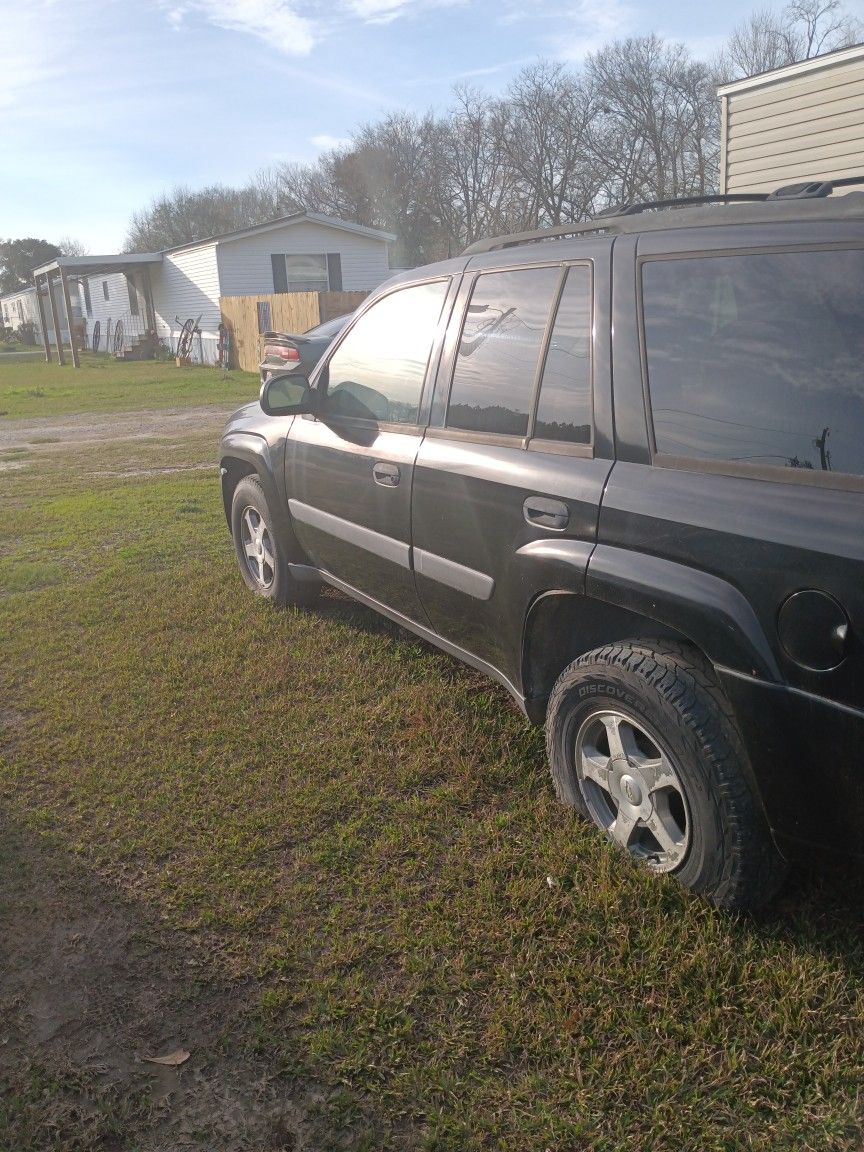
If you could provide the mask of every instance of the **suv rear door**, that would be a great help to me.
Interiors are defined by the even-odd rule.
[[[447,641],[479,660],[520,691],[522,632],[530,603],[552,587],[582,592],[588,558],[595,539],[600,498],[611,464],[609,353],[609,241],[588,241],[579,244],[579,260],[573,260],[574,244],[551,243],[543,247],[544,262],[518,264],[499,254],[476,257],[465,274],[438,373],[431,421],[416,462],[413,503],[414,571],[419,596],[434,628]]]

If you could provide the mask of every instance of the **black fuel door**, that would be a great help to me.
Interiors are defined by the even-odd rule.
[[[838,667],[851,650],[852,637],[849,619],[842,605],[831,594],[815,589],[804,589],[789,596],[780,608],[777,627],[781,646],[788,657],[802,668],[814,671],[829,671]]]

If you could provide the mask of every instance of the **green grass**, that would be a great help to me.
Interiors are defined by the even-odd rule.
[[[83,354],[80,369],[73,368],[70,361],[64,366],[39,360],[7,363],[0,356],[0,416],[11,418],[50,416],[87,412],[120,412],[151,408],[239,404],[257,397],[258,379],[254,374],[235,371],[226,374],[214,367],[179,368],[172,362],[119,362],[108,356]]]
[[[48,835],[186,939],[211,979],[256,992],[246,1031],[234,1041],[270,1061],[275,1075],[323,1086],[322,1132],[351,1131],[354,1149],[593,1151],[860,1150],[864,1130],[864,949],[860,921],[864,883],[853,870],[795,881],[771,911],[753,919],[722,914],[628,866],[601,838],[553,801],[540,733],[527,726],[501,690],[336,595],[326,595],[316,611],[276,613],[250,597],[237,576],[213,471],[154,477],[87,477],[90,470],[144,469],[181,451],[168,444],[113,445],[94,463],[90,449],[47,455],[25,470],[0,473],[2,568],[0,698],[17,718],[1,739],[0,798],[13,818]],[[38,1068],[18,1107],[30,1117],[52,1072]],[[212,459],[213,446],[201,438],[182,447],[186,463]]]

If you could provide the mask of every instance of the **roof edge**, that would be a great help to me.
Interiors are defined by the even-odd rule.
[[[717,93],[721,98],[751,89],[768,86],[805,74],[831,68],[858,59],[864,59],[864,42],[810,58],[806,60],[718,86]]]
[[[397,238],[394,234],[322,214],[304,211],[235,231],[184,243],[163,250],[163,255],[169,255],[178,252],[206,246],[234,242],[249,236],[304,222],[315,223],[393,244]]]

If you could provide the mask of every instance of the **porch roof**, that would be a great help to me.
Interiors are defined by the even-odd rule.
[[[148,264],[160,264],[164,256],[160,253],[133,253],[79,256],[61,256],[34,269],[32,275],[35,277],[63,270],[81,275],[93,275],[105,272],[123,272]]]

